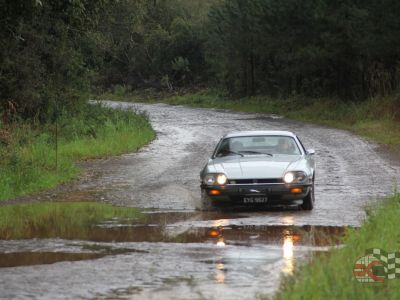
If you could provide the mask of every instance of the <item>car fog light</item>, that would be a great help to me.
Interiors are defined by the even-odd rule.
[[[302,193],[302,189],[300,188],[292,188],[291,191],[293,193]]]
[[[216,196],[221,194],[222,193],[218,190],[212,189],[214,190],[210,190],[209,192],[209,196],[210,195]]]

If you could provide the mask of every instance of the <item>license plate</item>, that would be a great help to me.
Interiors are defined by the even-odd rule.
[[[243,203],[248,204],[267,203],[268,199],[268,197],[244,197],[243,199]]]

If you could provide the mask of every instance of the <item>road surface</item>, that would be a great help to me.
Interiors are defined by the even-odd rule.
[[[143,208],[147,216],[146,220],[133,226],[125,226],[117,221],[104,224],[98,229],[99,233],[85,241],[56,239],[17,241],[0,241],[0,259],[10,261],[9,253],[15,253],[14,261],[20,259],[16,252],[28,258],[32,256],[30,267],[19,262],[17,267],[2,268],[0,274],[0,298],[89,299],[253,299],[259,294],[272,295],[278,287],[282,277],[293,272],[297,265],[318,251],[324,251],[338,244],[334,237],[342,236],[345,226],[359,227],[363,222],[365,205],[392,193],[400,174],[399,166],[388,160],[379,146],[346,131],[292,121],[273,115],[242,113],[213,109],[202,109],[160,104],[136,104],[120,102],[107,102],[108,106],[147,111],[158,138],[138,152],[110,158],[79,163],[87,173],[78,181],[58,188],[51,197],[58,199],[79,200],[94,199],[119,205]],[[207,161],[220,137],[229,132],[237,130],[287,130],[295,132],[301,139],[306,147],[316,149],[316,203],[313,211],[301,211],[294,207],[252,211],[236,210],[209,212],[200,212],[199,172]],[[59,253],[58,263],[49,264],[49,254]],[[70,256],[83,253],[92,254],[91,259],[79,256],[75,261]],[[113,248],[107,254],[102,250]]]

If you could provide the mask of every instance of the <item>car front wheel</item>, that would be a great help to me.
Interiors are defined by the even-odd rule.
[[[201,209],[205,211],[209,211],[214,209],[214,207],[213,200],[212,200],[204,189],[202,189],[201,192]]]
[[[303,197],[303,202],[301,206],[302,209],[305,210],[312,210],[314,207],[315,198],[314,191],[314,183],[313,183],[308,194],[304,199]]]

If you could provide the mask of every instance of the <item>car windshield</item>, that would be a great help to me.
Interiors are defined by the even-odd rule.
[[[300,149],[294,139],[294,138],[287,136],[244,136],[240,137],[233,137],[224,139],[220,144],[216,152],[216,157],[228,156],[229,155],[272,155],[301,155]]]

